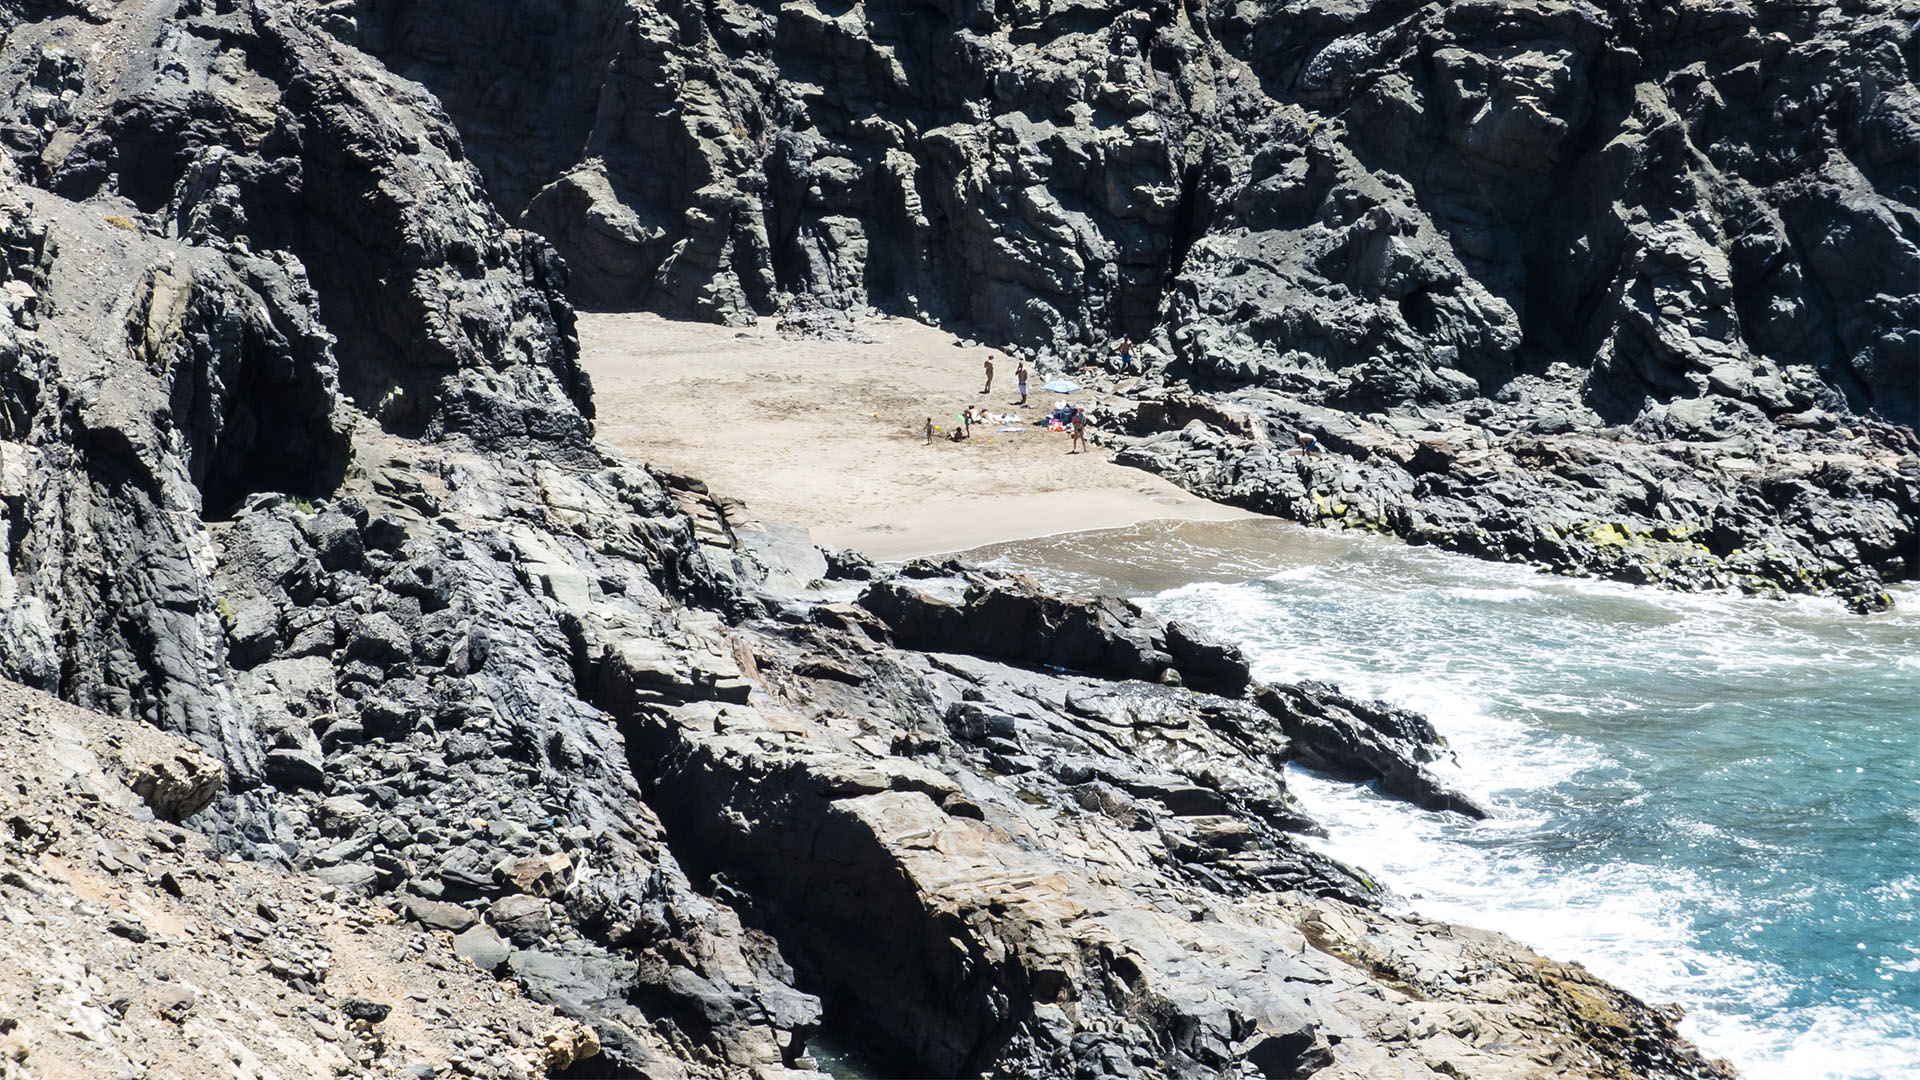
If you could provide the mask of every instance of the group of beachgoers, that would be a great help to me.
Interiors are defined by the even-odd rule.
[[[1048,416],[1049,427],[1056,425],[1070,434],[1072,447],[1068,453],[1077,454],[1086,450],[1085,432],[1086,418],[1084,408],[1070,402],[1062,402]],[[947,436],[953,441],[964,441],[970,439],[972,427],[977,424],[996,423],[1019,423],[1019,414],[994,414],[981,405],[968,407],[955,417],[956,423]],[[1014,406],[1024,409],[1032,407],[1029,401],[1029,370],[1024,361],[1019,361],[1014,372],[1019,397]],[[984,383],[980,395],[991,394],[995,370],[995,357],[990,353],[984,362]],[[924,431],[925,444],[930,445],[937,428],[932,417],[926,417]]]
[[[1078,454],[1088,449],[1085,438],[1086,418],[1084,407],[1069,401],[1061,401],[1047,416],[1049,429],[1066,431],[1071,437],[1070,454]],[[1022,418],[1017,414],[993,414],[984,405],[968,406],[955,418],[956,424],[946,436],[956,442],[970,439],[972,426],[986,423],[1019,424]],[[1029,408],[1029,370],[1024,361],[1019,361],[1014,372],[1019,399],[1013,405],[1023,409]],[[1318,456],[1326,450],[1314,434],[1299,431],[1293,451],[1300,454]],[[1123,334],[1117,347],[1123,372],[1131,369],[1134,361],[1132,340]],[[996,366],[994,354],[989,353],[984,362],[984,382],[980,395],[991,395]],[[926,445],[930,445],[938,429],[930,416],[925,419],[924,436]]]

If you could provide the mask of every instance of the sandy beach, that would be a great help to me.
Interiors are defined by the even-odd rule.
[[[1015,361],[991,349],[957,347],[954,335],[906,319],[876,318],[860,322],[873,344],[782,339],[768,319],[752,330],[666,320],[653,314],[580,314],[583,361],[594,382],[599,437],[641,460],[700,477],[715,493],[741,500],[761,520],[807,526],[817,543],[857,548],[880,560],[902,559],[1063,532],[1110,528],[1151,520],[1226,520],[1250,515],[1196,498],[1147,473],[1110,464],[1101,448],[1073,456],[1067,434],[1045,430],[1045,413],[1060,398],[1031,381],[1030,409],[1016,408]],[[943,437],[963,409],[976,404],[1025,422],[976,426],[972,439],[955,443]],[[983,360],[997,356],[992,394],[982,394]],[[922,430],[929,415],[943,431],[924,446]],[[1072,397],[1088,403],[1098,396],[1083,390]]]

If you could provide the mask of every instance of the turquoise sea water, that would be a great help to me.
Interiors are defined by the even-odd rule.
[[[1904,591],[1892,615],[1853,617],[1833,601],[1694,596],[1566,579],[1367,538],[1260,522],[1160,525],[1026,542],[976,553],[1068,589],[1118,591],[1240,643],[1263,678],[1318,677],[1428,713],[1459,755],[1453,780],[1497,806],[1499,819],[1481,824],[1422,812],[1358,788],[1295,773],[1295,791],[1329,830],[1328,852],[1379,874],[1418,914],[1500,930],[1555,958],[1575,960],[1648,1000],[1683,1004],[1688,1036],[1758,1080],[1903,1080],[1920,1077],[1920,591]]]

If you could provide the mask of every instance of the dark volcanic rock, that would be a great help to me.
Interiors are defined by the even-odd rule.
[[[1737,589],[1755,593],[1830,592],[1867,607],[1881,602],[1884,580],[1907,578],[1920,563],[1920,458],[1910,429],[1863,419],[1843,434],[1743,423],[1717,432],[1691,428],[1672,434],[1655,423],[1539,434],[1524,393],[1515,403],[1469,402],[1459,407],[1357,418],[1266,390],[1242,389],[1213,397],[1214,418],[1154,433],[1163,416],[1191,413],[1148,403],[1115,424],[1141,434],[1118,437],[1117,461],[1163,474],[1201,495],[1301,522],[1380,531],[1486,558],[1535,563],[1562,573],[1692,589]],[[1298,431],[1314,432],[1330,452],[1305,455],[1291,448]],[[1657,419],[1688,412],[1676,403],[1651,409]],[[1527,383],[1545,399],[1562,392],[1531,378]]]
[[[456,935],[454,939],[454,947],[457,955],[485,972],[496,973],[507,963],[511,950],[494,929],[485,925],[476,925]]]
[[[396,924],[380,901],[353,897],[287,867],[223,858],[194,827],[160,824],[145,812],[134,785],[148,762],[208,761],[186,741],[0,680],[0,813],[8,839],[0,848],[0,885],[12,922],[35,930],[4,937],[6,1006],[0,1024],[8,1070],[91,1078],[139,1075],[186,1077],[214,1073],[205,1034],[217,1030],[223,1061],[276,1062],[323,1075],[412,1075],[394,1066],[407,1061],[435,1062],[427,1071],[496,1077],[546,1075],[595,1053],[590,1030],[460,964],[449,944]]]
[[[487,913],[487,922],[497,930],[517,942],[529,944],[547,935],[553,926],[548,901],[537,897],[522,894],[502,898],[491,905]]]
[[[841,309],[869,304],[975,320],[1024,345],[1059,348],[1159,330],[1184,365],[1342,404],[1447,403],[1489,392],[1544,359],[1565,358],[1593,374],[1590,397],[1607,409],[1712,392],[1776,413],[1820,396],[1911,424],[1920,413],[1920,316],[1912,286],[1920,266],[1912,217],[1919,160],[1909,1],[1825,7],[1776,2],[1693,9],[1628,0],[1427,6],[1393,0],[1249,5],[932,9],[728,3],[712,8],[595,4],[555,19],[524,3],[493,4],[481,19],[460,4],[358,4],[358,42],[441,95],[502,206],[556,240],[596,302],[655,305],[721,319],[771,311],[783,292]],[[699,62],[714,46],[728,63]]]
[[[282,747],[269,751],[266,757],[265,776],[271,782],[285,788],[307,788],[321,791],[325,786],[326,775],[323,765],[318,756],[302,748],[294,747]]]
[[[356,997],[350,997],[342,1003],[341,1010],[349,1019],[366,1021],[370,1024],[377,1024],[383,1022],[391,1012],[391,1006]]]
[[[1422,1075],[1524,1076],[1536,1059],[1504,1056],[1524,1044],[1547,1054],[1569,1010],[1597,1001],[1621,1036],[1578,1035],[1584,1052],[1652,1076],[1728,1076],[1670,1040],[1671,1017],[1616,998],[1591,998],[1584,972],[1478,952],[1491,938],[1372,915],[1372,885],[1300,844],[1295,830],[1311,828],[1287,796],[1284,768],[1297,746],[1254,704],[1108,672],[1060,675],[958,653],[927,654],[877,642],[835,615],[814,625],[748,624],[733,632],[755,644],[757,693],[744,705],[659,690],[644,654],[610,650],[599,701],[621,719],[638,776],[691,869],[721,881],[778,940],[804,982],[833,1000],[839,1017],[901,1074],[1134,1075],[1232,1076],[1249,1067],[1312,1071],[1333,1064]],[[1398,1009],[1461,999],[1504,1036],[1456,1052],[1395,1044]],[[1432,738],[1419,718],[1306,687],[1285,692],[1370,733],[1373,747],[1417,758]],[[1489,981],[1453,989],[1390,958],[1417,953],[1447,968],[1461,963]],[[888,580],[906,590],[961,588],[938,575]],[[1160,1064],[1152,1048],[1170,1045],[1180,1064]],[[856,660],[870,675],[852,682],[839,675]]]
[[[1029,579],[963,571],[955,578],[931,576],[947,568],[921,564],[907,568],[903,576],[875,582],[864,591],[859,602],[889,628],[896,645],[934,652],[957,652],[1039,666],[1074,669],[1112,678],[1183,682],[1196,688],[1236,696],[1248,685],[1247,665],[1237,649],[1210,640],[1190,626],[1166,623],[1126,601],[1110,597],[1078,600],[1047,594]]]
[[[471,911],[458,905],[416,896],[409,896],[404,899],[405,908],[408,914],[425,926],[458,934],[473,926],[479,919]]]
[[[1423,766],[1440,758],[1442,741],[1425,717],[1382,703],[1350,700],[1326,683],[1306,682],[1294,686],[1260,687],[1254,696],[1263,709],[1278,719],[1302,764],[1339,776],[1380,781],[1383,789],[1429,809],[1454,811],[1476,819],[1490,816],[1485,807],[1470,797],[1441,785]]]

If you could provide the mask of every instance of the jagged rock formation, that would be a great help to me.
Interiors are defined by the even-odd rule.
[[[1837,396],[1906,424],[1916,419],[1915,164],[1920,163],[1912,4],[1566,2],[1187,5],[780,4],[595,3],[561,18],[509,3],[475,18],[459,4],[368,0],[338,29],[442,97],[505,211],[553,234],[594,298],[724,318],[767,312],[780,294],[811,294],[835,306],[883,304],[976,321],[1026,345],[1095,344],[1124,329],[1142,337],[1159,326],[1188,363],[1342,404],[1454,402],[1559,358],[1595,372],[1589,396],[1631,417],[1643,395],[1722,396],[1781,412],[1796,398]]]
[[[1776,0],[1254,3],[595,3],[557,17],[534,5],[361,0],[334,28],[441,96],[505,213],[558,244],[586,300],[731,321],[792,306],[876,307],[977,324],[983,333],[1075,365],[1122,331],[1160,343],[1175,362],[1154,379],[1193,385],[1286,430],[1314,408],[1437,437],[1450,453],[1357,485],[1304,474],[1234,446],[1219,465],[1133,456],[1201,493],[1309,521],[1340,520],[1303,499],[1379,508],[1358,521],[1461,550],[1680,586],[1837,591],[1867,608],[1881,602],[1878,581],[1920,574],[1913,425],[1920,420],[1920,7],[1908,0],[1812,5]],[[1829,468],[1775,470],[1775,459],[1827,454]],[[1844,432],[1834,448],[1802,446],[1801,428]],[[1598,445],[1562,436],[1600,427],[1615,433]],[[1480,441],[1495,453],[1453,466]],[[1586,543],[1596,529],[1634,541]]]
[[[903,567],[899,576],[875,582],[864,590],[858,603],[882,623],[893,645],[923,651],[964,654],[1036,667],[1084,672],[1109,679],[1182,686],[1231,699],[1247,697],[1276,721],[1288,744],[1264,752],[1271,760],[1298,760],[1322,771],[1381,784],[1381,789],[1433,810],[1454,810],[1480,819],[1490,814],[1472,798],[1449,789],[1423,766],[1439,760],[1444,741],[1425,718],[1383,703],[1351,700],[1329,684],[1311,682],[1273,687],[1255,683],[1238,648],[1214,642],[1183,622],[1161,623],[1128,601],[1107,597],[1078,601],[1046,594],[1025,577],[1000,578],[975,572],[960,564],[920,560]],[[967,728],[1005,724],[993,711],[964,706]],[[1284,787],[1277,775],[1263,782]]]

